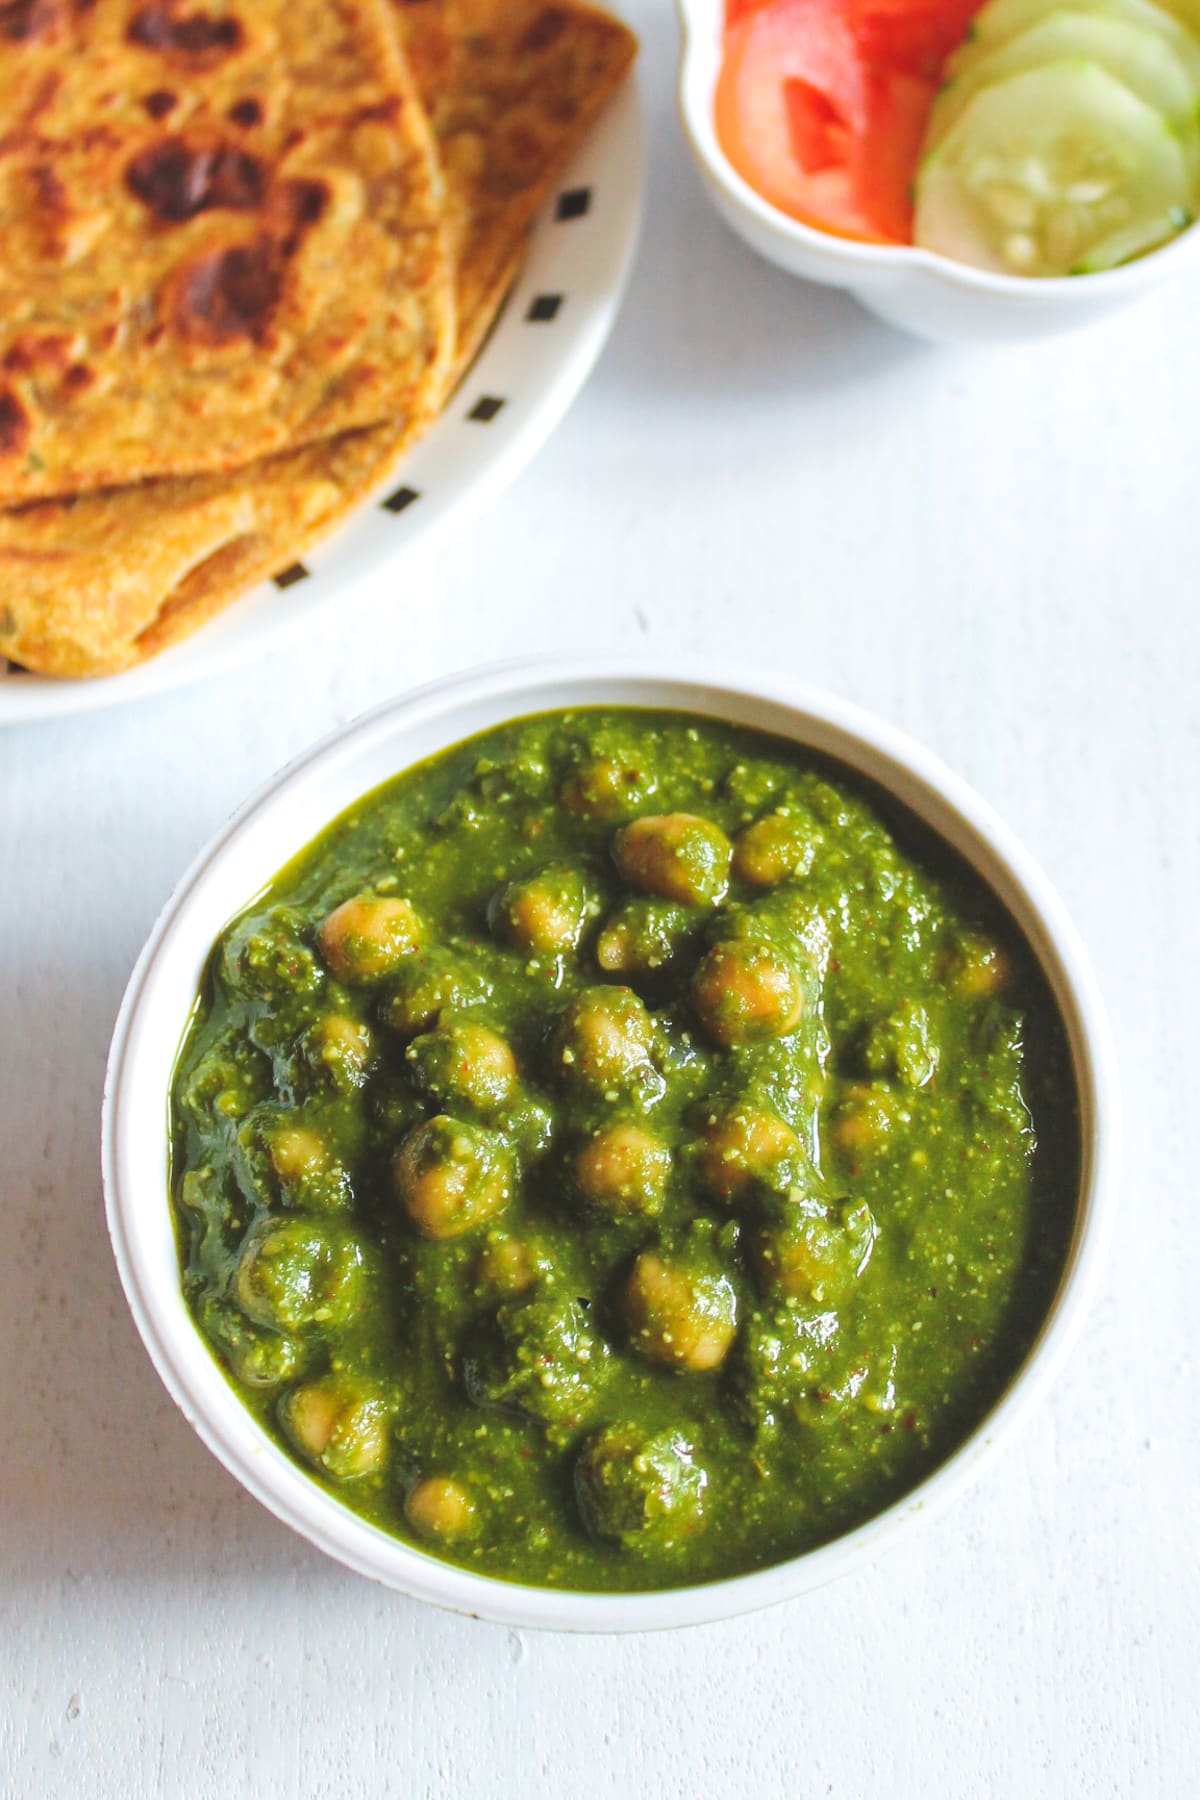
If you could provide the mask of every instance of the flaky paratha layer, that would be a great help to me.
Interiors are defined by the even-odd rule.
[[[282,449],[421,406],[424,389],[441,381],[453,343],[453,279],[443,231],[444,191],[426,115],[398,49],[387,0],[182,0],[17,0],[0,8],[0,500],[12,503],[167,475],[232,469]]]
[[[412,70],[430,115],[447,184],[447,217],[460,309],[475,317],[563,166],[599,110],[628,69],[636,52],[636,40],[620,22],[588,6],[531,0],[391,0]]]
[[[448,209],[459,261],[458,345],[451,369],[429,408],[252,465],[237,476],[160,481],[0,515],[0,651],[45,674],[88,677],[127,668],[190,633],[246,589],[299,559],[386,477],[426,426],[433,406],[456,384],[485,337],[523,258],[529,223],[598,110],[627,69],[636,45],[625,28],[585,7],[512,4],[483,8],[480,0],[420,0],[421,29],[404,31],[423,95],[437,120],[447,164]],[[536,157],[522,156],[520,180],[510,153],[497,150],[492,186],[480,172],[490,144],[511,146],[519,121],[538,120]],[[508,56],[516,65],[504,79],[502,66],[491,66],[486,100],[479,81],[480,64]],[[528,46],[540,19],[544,37],[536,54]]]

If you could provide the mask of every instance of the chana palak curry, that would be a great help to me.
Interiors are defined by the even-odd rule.
[[[981,882],[884,794],[794,745],[688,714],[576,710],[495,728],[399,776],[336,819],[229,927],[216,945],[174,1075],[172,1184],[185,1297],[226,1376],[263,1427],[345,1504],[394,1535],[481,1573],[555,1588],[645,1590],[733,1576],[803,1552],[861,1523],[909,1490],[964,1439],[1014,1376],[1046,1313],[1062,1268],[1076,1201],[1079,1133],[1070,1060],[1056,1006],[1021,935]]]

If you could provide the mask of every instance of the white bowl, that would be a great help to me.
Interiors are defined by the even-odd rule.
[[[992,343],[1048,336],[1100,321],[1200,263],[1200,229],[1190,229],[1162,248],[1112,271],[1062,279],[1037,279],[991,274],[917,247],[861,243],[828,234],[791,218],[760,196],[729,163],[715,133],[714,98],[721,65],[725,0],[677,0],[684,34],[678,97],[685,131],[707,191],[725,220],[755,251],[791,273],[822,284],[846,289],[874,314],[921,337],[940,342]]]
[[[1100,1000],[1075,930],[1045,878],[990,808],[938,760],[897,731],[845,702],[770,678],[609,658],[510,664],[433,685],[388,703],[328,738],[266,785],[201,854],[169,900],[134,970],[117,1023],[105,1082],[103,1166],[110,1235],[129,1304],[158,1373],[191,1424],[223,1464],[278,1517],[341,1562],[409,1595],[508,1624],[571,1630],[640,1630],[715,1620],[793,1597],[877,1554],[968,1486],[1044,1395],[1078,1332],[1100,1268],[1115,1198],[1119,1113],[1113,1054]],[[504,721],[556,708],[630,705],[692,711],[776,734],[834,757],[886,788],[963,856],[1010,911],[1039,960],[1066,1026],[1081,1103],[1082,1173],[1075,1230],[1058,1292],[1039,1337],[1000,1401],[957,1452],[899,1503],[832,1543],[767,1570],[706,1585],[629,1596],[551,1591],[490,1579],[427,1556],[368,1524],[314,1483],[258,1426],[225,1379],[197,1331],[183,1298],[168,1199],[167,1110],[173,1065],[212,944],[227,921],[308,841],[361,795],[421,759]]]

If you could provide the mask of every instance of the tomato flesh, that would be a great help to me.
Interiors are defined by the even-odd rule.
[[[876,242],[911,242],[911,186],[945,58],[961,43],[982,0],[727,0],[724,58],[716,96],[717,133],[730,162],[763,197],[788,214],[834,234]]]
[[[938,85],[946,59],[965,39],[973,16],[979,10],[983,0],[856,0],[849,0],[850,9],[856,14],[857,34],[867,61],[890,73],[899,74]]]
[[[822,0],[775,0],[748,8],[741,0],[743,15],[726,30],[725,53],[716,96],[716,129],[730,162],[765,199],[787,213],[845,235],[862,236],[863,219],[857,195],[860,155],[868,120],[869,80],[846,17]]]
[[[784,94],[789,123],[793,155],[805,174],[816,174],[844,163],[851,152],[852,131],[849,123],[832,100],[820,89],[796,76],[784,82]]]

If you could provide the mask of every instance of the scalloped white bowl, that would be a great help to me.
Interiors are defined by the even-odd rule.
[[[1045,1394],[1077,1335],[1099,1274],[1115,1199],[1120,1114],[1114,1060],[1101,1002],[1076,933],[1046,879],[990,808],[942,763],[898,731],[838,699],[770,677],[609,657],[514,664],[474,673],[397,698],[332,735],[269,782],[204,850],[169,899],[133,972],[114,1032],[103,1105],[103,1171],[110,1236],[132,1314],[163,1383],[204,1442],[256,1498],[305,1538],[344,1564],[408,1595],[509,1625],[578,1631],[646,1630],[721,1619],[799,1595],[889,1547],[971,1484]],[[632,1595],[558,1592],[487,1578],[430,1557],[371,1526],[312,1480],[263,1432],[223,1377],[184,1303],[168,1198],[167,1115],[173,1066],[212,944],[229,918],[330,821],[364,793],[422,759],[501,722],[558,707],[625,705],[687,710],[770,732],[834,757],[883,786],[965,857],[1013,915],[1041,964],[1066,1026],[1081,1105],[1082,1171],[1074,1235],[1058,1292],[1035,1344],[999,1402],[956,1453],[899,1502],[861,1527],[816,1550],[759,1572],[706,1585]]]
[[[757,253],[796,276],[849,291],[869,311],[911,333],[939,343],[989,343],[1024,340],[1066,332],[1102,320],[1200,265],[1200,228],[1192,228],[1161,249],[1109,272],[1061,279],[1035,279],[991,274],[917,247],[860,243],[825,233],[791,218],[761,197],[730,164],[716,136],[714,98],[721,65],[724,0],[676,0],[684,31],[678,95],[685,132],[705,188],[723,218]]]

